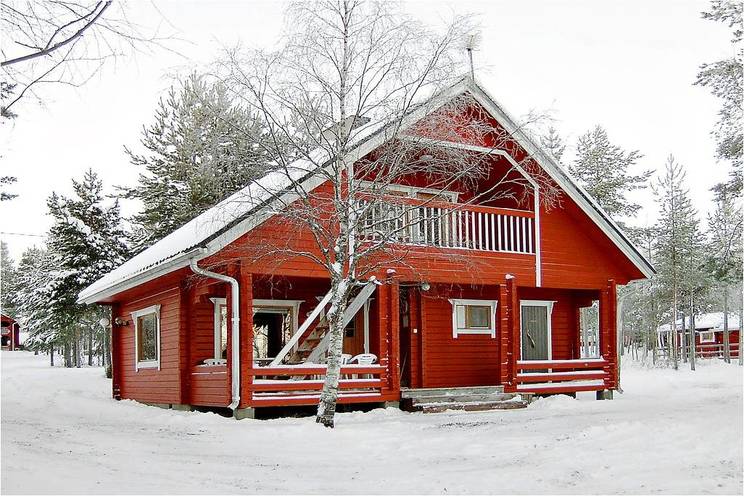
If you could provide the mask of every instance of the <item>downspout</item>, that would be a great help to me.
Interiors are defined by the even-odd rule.
[[[235,410],[239,404],[240,400],[240,344],[239,323],[240,319],[239,284],[235,278],[225,275],[209,271],[198,266],[199,259],[192,258],[190,261],[190,267],[193,272],[200,275],[229,283],[231,286],[231,292],[232,338],[231,371],[232,373],[231,393],[232,401],[228,406],[231,410]]]

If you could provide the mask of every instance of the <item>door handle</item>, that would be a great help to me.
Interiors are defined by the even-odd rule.
[[[530,344],[532,348],[536,348],[536,344],[529,332],[528,330],[526,333],[526,334],[530,342]]]

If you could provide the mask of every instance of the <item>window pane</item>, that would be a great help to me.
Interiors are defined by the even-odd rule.
[[[456,305],[456,321],[458,329],[466,329],[465,309],[465,305]]]
[[[215,358],[227,358],[227,339],[228,333],[227,320],[228,322],[227,313],[227,309],[226,305],[220,305],[220,356]]]
[[[468,306],[468,314],[467,316],[468,328],[489,328],[491,319],[490,312],[491,308],[488,306]]]
[[[157,360],[157,319],[156,314],[148,314],[137,319],[138,339],[138,361],[152,361]]]

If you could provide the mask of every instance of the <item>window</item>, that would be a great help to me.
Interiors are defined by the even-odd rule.
[[[461,334],[487,334],[494,338],[496,333],[496,313],[497,301],[493,300],[467,300],[458,299],[449,301],[453,304],[453,337],[456,338]]]
[[[225,298],[210,298],[214,305],[214,359],[227,359],[227,354],[228,319],[226,300]]]
[[[135,328],[135,369],[138,370],[144,368],[160,368],[160,305],[155,305],[131,313]]]
[[[703,343],[714,343],[715,341],[715,333],[712,331],[708,332],[701,332],[700,335],[700,342]]]

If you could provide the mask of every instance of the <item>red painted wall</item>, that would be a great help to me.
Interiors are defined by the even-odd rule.
[[[115,342],[115,355],[114,359],[117,363],[117,380],[121,397],[145,402],[178,404],[182,402],[182,393],[187,393],[181,389],[181,353],[186,352],[180,347],[179,330],[180,288],[177,286],[161,289],[157,294],[122,302],[115,308],[114,318],[119,317],[130,322],[128,326],[114,327],[113,338]],[[160,369],[145,369],[135,370],[135,353],[134,324],[130,313],[156,304],[160,304]]]

